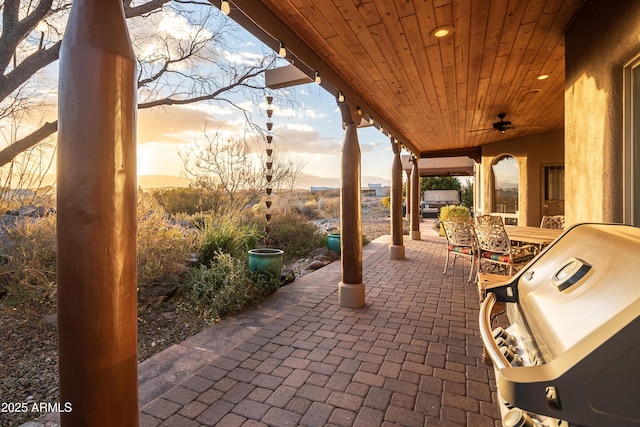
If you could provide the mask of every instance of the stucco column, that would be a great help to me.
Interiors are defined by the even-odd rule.
[[[365,304],[365,286],[362,280],[362,241],[361,208],[361,186],[360,153],[356,124],[353,117],[357,116],[346,102],[338,103],[342,114],[342,119],[345,124],[345,136],[342,149],[341,162],[341,263],[342,280],[338,286],[339,304],[344,307],[356,308],[361,307]]]
[[[418,159],[412,156],[412,163],[413,163],[411,175],[411,197],[410,201],[411,205],[410,223],[411,225],[410,240],[421,240],[420,223],[420,211],[419,207],[420,191],[420,179],[418,167]]]
[[[406,186],[406,196],[405,200],[406,212],[406,218],[409,219],[410,217],[411,209],[411,205],[410,201],[411,199],[411,171],[407,170],[406,173],[406,179],[407,177]]]
[[[59,351],[61,422],[62,427],[81,426],[104,427],[122,426],[135,427],[139,425],[137,365],[136,234],[136,153],[135,130],[136,100],[136,63],[128,34],[121,0],[74,0],[60,52],[58,147],[57,154],[57,276]]]
[[[395,260],[400,260],[405,259],[405,248],[403,244],[403,227],[402,204],[402,167],[399,144],[395,143],[392,137],[391,143],[394,156],[391,171],[391,195],[390,200],[391,214],[390,212],[391,222],[391,244],[389,248],[390,259]]]

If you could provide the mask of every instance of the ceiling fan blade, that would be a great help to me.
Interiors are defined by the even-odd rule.
[[[496,130],[492,128],[488,128],[486,129],[481,129],[469,131],[467,132],[474,133],[476,134],[474,136],[486,134],[491,132],[495,132]]]

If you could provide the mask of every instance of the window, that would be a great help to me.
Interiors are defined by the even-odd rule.
[[[545,180],[545,200],[564,200],[564,165],[554,165],[552,166],[545,166],[544,170]]]
[[[625,132],[623,181],[624,183],[624,222],[631,225],[640,226],[640,112],[640,57],[625,67],[624,83],[625,87]]]
[[[517,213],[518,207],[519,171],[517,161],[513,156],[504,156],[492,165],[493,181],[493,212],[502,213]]]
[[[543,175],[542,208],[541,215],[543,216],[564,215],[564,201],[565,197],[564,190],[565,186],[564,179],[565,175],[564,170],[564,165],[545,165],[543,169]]]

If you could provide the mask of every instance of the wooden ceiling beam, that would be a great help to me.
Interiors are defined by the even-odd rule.
[[[375,122],[381,126],[395,137],[409,150],[417,154],[420,152],[413,141],[400,129],[393,125],[393,121],[382,112],[376,109],[357,91],[346,81],[332,67],[293,32],[273,11],[258,0],[233,0],[234,5],[229,16],[244,28],[255,36],[271,49],[277,52],[282,41],[287,49],[287,59],[294,65],[311,78],[315,76],[316,71],[320,72],[321,78],[321,86],[337,98],[342,91],[347,102],[361,108],[363,112],[374,117]]]

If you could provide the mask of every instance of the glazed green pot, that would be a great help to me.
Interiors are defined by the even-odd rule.
[[[257,249],[248,250],[249,258],[249,270],[256,272],[267,272],[276,277],[280,277],[283,264],[283,257],[284,251],[279,249],[267,248],[261,248]]]
[[[328,249],[335,252],[339,254],[341,253],[341,243],[340,239],[341,237],[340,233],[332,233],[327,235],[327,243]]]

